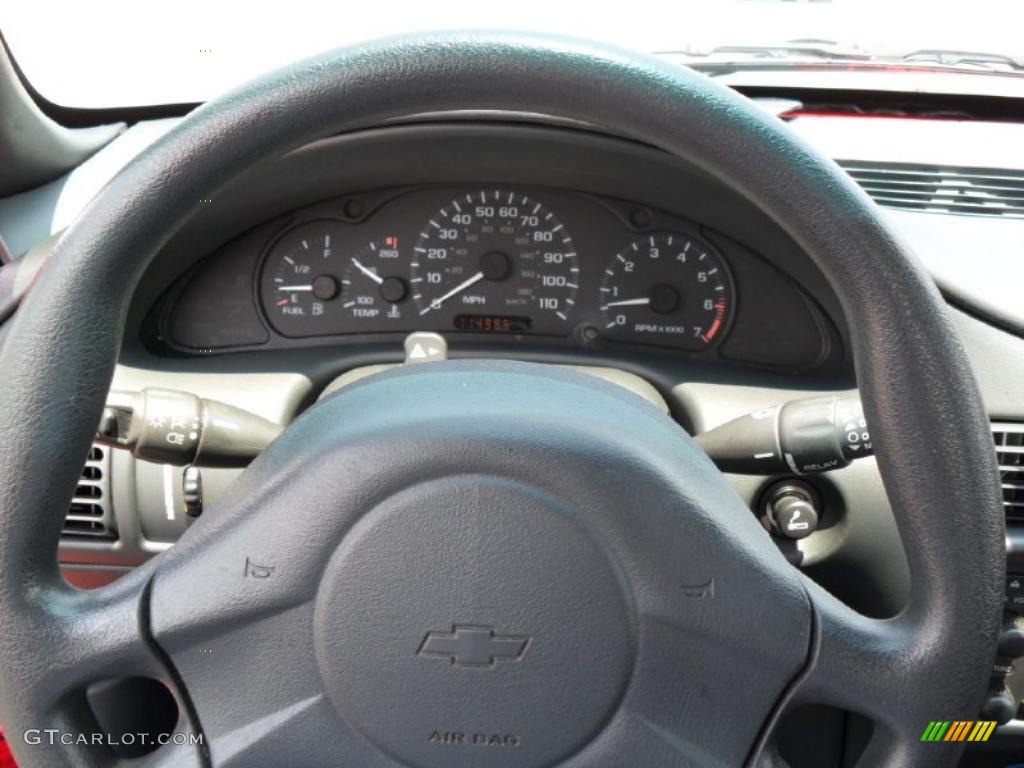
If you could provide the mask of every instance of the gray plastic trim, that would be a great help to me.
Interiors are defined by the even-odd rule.
[[[670,414],[670,408],[658,390],[647,381],[636,374],[609,367],[593,366],[562,365],[557,367],[588,374],[617,385],[642,398],[666,414]],[[356,368],[348,371],[327,385],[317,400],[323,398],[372,375],[399,367],[385,364]]]
[[[88,128],[70,129],[56,123],[41,111],[21,84],[5,43],[0,36],[0,197],[36,187],[57,177],[75,167],[124,130],[124,123],[119,123]]]

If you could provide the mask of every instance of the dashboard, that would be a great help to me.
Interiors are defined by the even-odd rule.
[[[156,309],[154,341],[180,353],[208,354],[232,350],[358,343],[416,331],[436,331],[452,337],[487,337],[499,343],[542,344],[615,350],[631,348],[791,369],[811,368],[823,360],[829,349],[824,317],[805,293],[766,259],[724,233],[643,204],[559,188],[481,182],[455,186],[403,187],[346,195],[295,210],[249,229],[205,258],[174,287]]]

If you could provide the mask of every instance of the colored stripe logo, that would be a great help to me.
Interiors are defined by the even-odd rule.
[[[983,742],[988,740],[994,731],[997,724],[995,721],[930,721],[923,733],[920,740],[924,742],[952,741],[959,742],[967,741],[976,742]]]

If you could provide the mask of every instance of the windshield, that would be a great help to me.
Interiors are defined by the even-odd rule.
[[[627,3],[524,0],[509,3],[451,0],[348,3],[294,0],[272,6],[204,0],[178,0],[162,6],[136,0],[63,3],[23,0],[0,3],[0,29],[29,82],[47,99],[63,106],[95,108],[204,101],[265,71],[324,50],[372,38],[406,32],[460,29],[510,29],[586,37],[646,52],[662,53],[721,77],[747,78],[759,86],[803,76],[813,86],[823,70],[870,73],[877,80],[881,72],[894,82],[913,69],[914,80],[900,80],[899,89],[948,91],[955,78],[955,92],[986,92],[997,79],[1001,95],[1024,95],[1024,3],[1019,0],[977,0],[947,3],[940,0],[830,0],[785,3],[778,0],[699,0],[667,2],[636,0]]]

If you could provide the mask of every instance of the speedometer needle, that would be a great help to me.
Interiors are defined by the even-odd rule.
[[[383,283],[385,280],[373,271],[366,267],[357,259],[353,257],[351,260],[358,270],[375,282],[379,285]]]
[[[433,299],[428,307],[420,311],[421,316],[434,309],[439,309],[445,301],[475,284],[484,278],[484,273],[479,271],[463,282],[440,297]]]
[[[606,307],[627,306],[632,306],[649,305],[652,300],[648,297],[644,297],[642,298],[638,298],[613,302],[609,302],[605,305]]]

